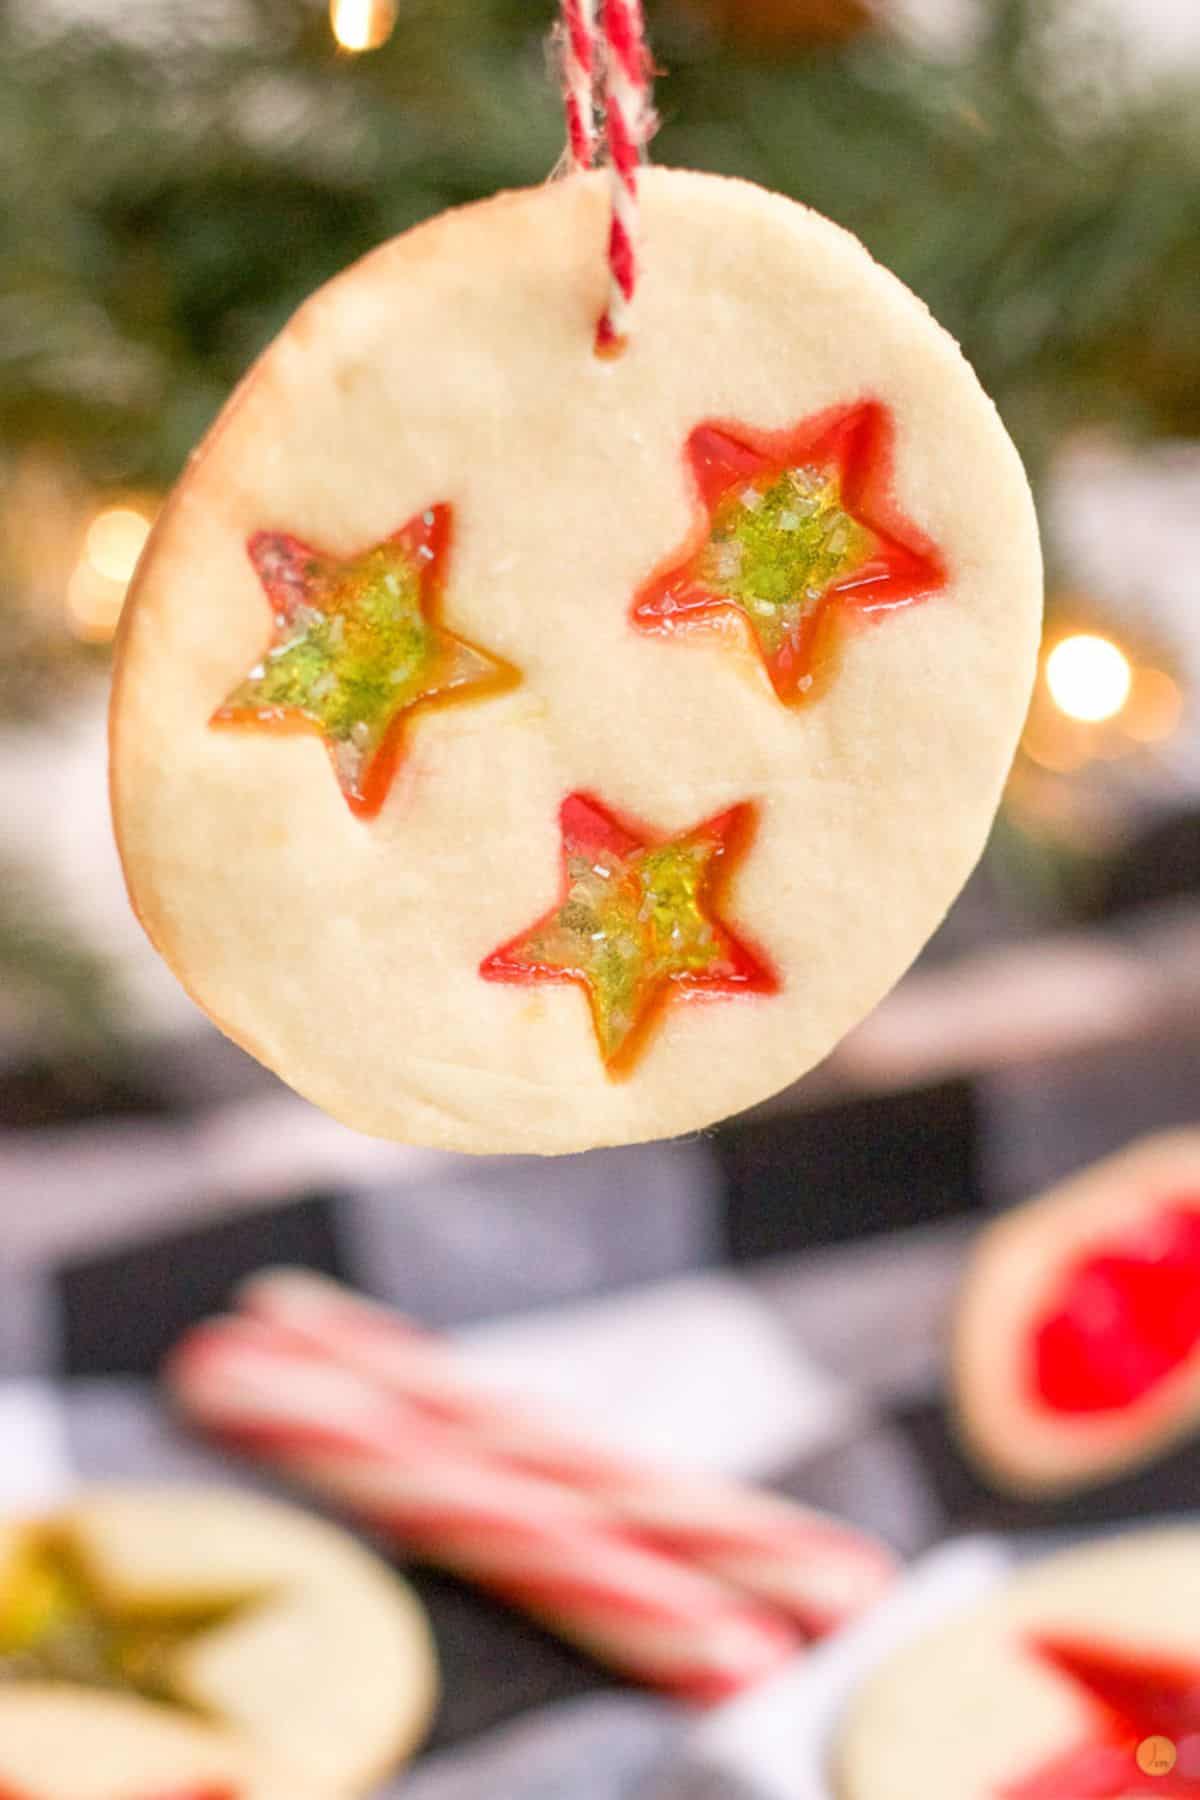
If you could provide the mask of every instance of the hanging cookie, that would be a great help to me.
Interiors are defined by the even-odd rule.
[[[981,854],[1032,683],[1040,610],[1040,557],[1029,489],[1012,445],[956,345],[850,235],[800,206],[740,181],[637,165],[649,114],[634,6],[607,7],[610,166],[450,213],[381,248],[312,298],[267,351],[220,418],[159,521],[126,610],[111,720],[116,830],[136,911],[189,992],[230,1035],[336,1117],[380,1136],[474,1151],[565,1151],[690,1131],[767,1097],[822,1058],[910,964]],[[570,9],[575,162],[591,158],[590,41],[581,9]]]
[[[956,1407],[967,1445],[991,1478],[1001,1485],[1031,1492],[1069,1491],[1103,1481],[1150,1460],[1200,1423],[1200,1132],[1184,1131],[1148,1138],[1078,1174],[1048,1194],[1009,1213],[983,1233],[974,1253],[959,1304],[953,1361]]]
[[[1144,1532],[1095,1544],[1042,1561],[1012,1579],[974,1611],[896,1650],[852,1701],[834,1753],[835,1793],[842,1800],[1053,1800],[1150,1800],[1151,1796],[1200,1797],[1200,1532],[1191,1527]]]

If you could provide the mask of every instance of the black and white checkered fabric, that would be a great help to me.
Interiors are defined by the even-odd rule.
[[[969,1239],[988,1210],[1145,1130],[1195,1118],[1200,1048],[1194,1038],[1165,1051],[1151,1085],[1112,1051],[991,1078],[746,1122],[700,1140],[551,1161],[481,1161],[343,1146],[298,1101],[256,1099],[198,1127],[107,1128],[36,1145],[0,1143],[4,1260],[0,1273],[0,1504],[49,1497],[64,1481],[116,1478],[255,1480],[185,1434],[160,1403],[153,1375],[164,1352],[191,1321],[223,1308],[237,1279],[272,1262],[311,1264],[460,1336],[467,1352],[633,1447],[749,1476],[878,1532],[910,1558],[963,1533],[1028,1530],[1181,1509],[1200,1493],[1200,1447],[1186,1447],[1152,1472],[1053,1511],[993,1496],[962,1461],[947,1424],[941,1389],[945,1327]],[[754,1771],[713,1750],[721,1731],[667,1702],[621,1686],[582,1656],[456,1581],[417,1569],[412,1575],[433,1619],[444,1671],[444,1699],[429,1748],[388,1794],[406,1800],[767,1800]]]

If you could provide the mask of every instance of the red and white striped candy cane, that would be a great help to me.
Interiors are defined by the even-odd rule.
[[[294,1334],[296,1340],[370,1379],[458,1432],[462,1448],[569,1486],[588,1496],[658,1547],[709,1571],[787,1614],[810,1636],[824,1635],[870,1607],[895,1576],[895,1560],[876,1540],[792,1502],[706,1475],[655,1469],[576,1440],[570,1433],[472,1383],[449,1347],[388,1309],[360,1298],[333,1282],[302,1270],[277,1270],[255,1278],[242,1289],[241,1302],[250,1313]]]
[[[610,1525],[586,1497],[533,1477],[474,1459],[429,1417],[355,1374],[297,1345],[294,1337],[259,1320],[215,1320],[191,1332],[172,1356],[167,1378],[184,1410],[205,1428],[306,1482],[391,1536],[415,1555],[476,1581],[630,1676],[697,1701],[710,1702],[739,1693],[779,1666],[798,1646],[787,1623],[724,1585],[643,1545]]]

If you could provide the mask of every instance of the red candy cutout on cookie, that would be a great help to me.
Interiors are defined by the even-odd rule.
[[[839,619],[866,618],[911,605],[945,586],[947,571],[934,545],[901,514],[891,498],[894,428],[890,411],[876,400],[825,410],[785,432],[758,432],[734,423],[707,422],[693,429],[684,452],[699,504],[696,528],[669,564],[640,589],[632,608],[632,622],[642,632],[665,636],[734,624],[756,649],[778,698],[793,706],[813,696],[831,659],[833,626]]]
[[[749,803],[740,804],[673,837],[663,839],[622,820],[591,796],[575,792],[564,801],[560,812],[563,875],[560,898],[545,915],[485,959],[479,971],[488,980],[521,983],[572,983],[586,990],[600,1052],[610,1075],[628,1071],[656,1014],[669,997],[777,992],[778,982],[767,964],[732,932],[719,915],[723,887],[752,835],[756,809]]]
[[[1200,1346],[1200,1195],[1168,1198],[1146,1219],[1090,1249],[1066,1268],[1049,1309],[1037,1320],[1032,1337],[1029,1376],[1037,1401],[1052,1411],[1068,1414],[1094,1414],[1124,1409],[1144,1399]]]
[[[1200,1665],[1098,1645],[1044,1636],[1032,1639],[1030,1650],[1045,1664],[1084,1693],[1095,1711],[1096,1733],[997,1796],[997,1800],[1142,1800],[1153,1795],[1172,1800],[1200,1800]],[[1144,1767],[1155,1740],[1164,1740],[1167,1747],[1162,1763]]]
[[[353,812],[364,819],[379,813],[399,759],[404,725],[412,710],[514,685],[516,670],[447,630],[438,619],[451,538],[452,508],[440,504],[416,515],[390,537],[358,554],[342,560],[282,532],[259,531],[246,547],[274,613],[274,636],[260,659],[214,713],[212,724],[250,726],[273,731],[314,731],[323,738],[344,797]]]

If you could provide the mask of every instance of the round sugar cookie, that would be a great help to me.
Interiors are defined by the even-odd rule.
[[[952,1361],[955,1408],[966,1446],[995,1484],[1027,1493],[1062,1493],[1100,1483],[1149,1461],[1200,1424],[1200,1130],[1183,1130],[1148,1137],[1078,1173],[1046,1194],[1007,1213],[979,1235],[958,1305]]]
[[[345,1791],[314,1784],[292,1767],[272,1763],[220,1729],[129,1696],[48,1684],[0,1685],[0,1792],[6,1800],[345,1800]]]
[[[1019,459],[972,371],[923,306],[849,235],[803,207],[739,181],[651,168],[642,180],[642,277],[625,352],[597,356],[594,327],[604,305],[608,192],[602,177],[576,177],[444,215],[381,248],[310,300],[260,360],[194,458],[154,531],[125,610],[112,710],[112,797],[129,892],[146,929],[194,998],[236,1040],[340,1120],[377,1135],[461,1150],[559,1152],[683,1133],[762,1100],[812,1067],[895,982],[937,924],[981,852],[1020,729],[1034,672],[1042,584],[1034,510]]]
[[[895,1651],[851,1704],[834,1757],[837,1800],[1042,1800],[1140,1800],[1156,1794],[1200,1795],[1200,1528],[1167,1528],[1104,1541],[1044,1561],[1023,1572],[969,1614]]]
[[[351,1795],[372,1786],[414,1750],[427,1729],[436,1693],[436,1667],[426,1616],[405,1584],[346,1533],[299,1510],[240,1492],[216,1489],[116,1488],[88,1490],[57,1515],[0,1528],[0,1697],[5,1699],[58,1682],[81,1706],[81,1726],[119,1747],[131,1737],[140,1710],[152,1708],[175,1726],[175,1739],[161,1732],[162,1755],[146,1771],[160,1768],[184,1727],[203,1719],[211,1736],[196,1751],[223,1747],[295,1781],[297,1795]],[[95,1710],[96,1689],[116,1690],[128,1704],[120,1716]],[[262,1775],[263,1800],[285,1792]],[[0,1730],[0,1793],[4,1783],[4,1734]],[[66,1800],[68,1785],[48,1792],[47,1800]],[[253,1787],[233,1800],[259,1800]],[[143,1800],[133,1789],[114,1800]],[[93,1794],[81,1775],[81,1800]]]

